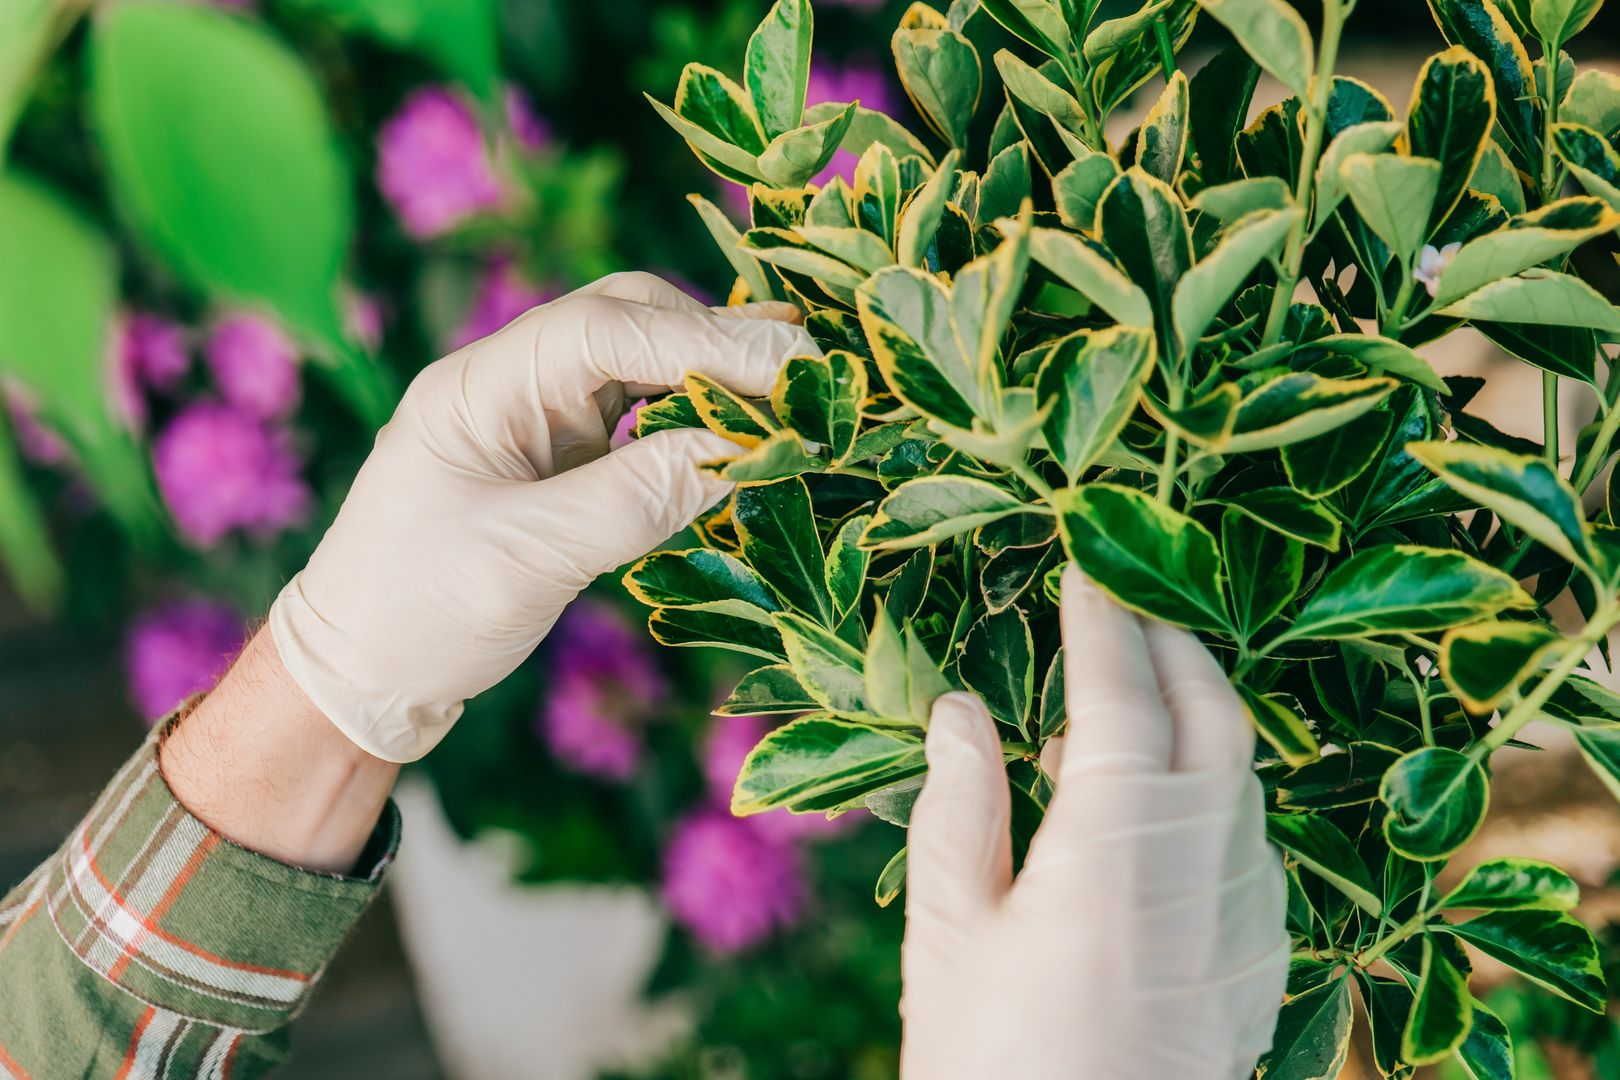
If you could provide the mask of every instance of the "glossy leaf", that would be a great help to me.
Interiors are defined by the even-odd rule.
[[[778,612],[771,618],[781,635],[787,659],[802,687],[826,709],[841,716],[860,717],[870,712],[865,694],[864,662],[862,653],[828,629],[796,614]]]
[[[808,489],[802,479],[793,478],[769,484],[739,487],[734,497],[733,517],[744,558],[765,581],[794,608],[830,626],[835,616],[827,588],[827,571]]]
[[[1487,714],[1518,689],[1521,684],[1552,659],[1567,651],[1569,643],[1555,631],[1539,623],[1486,621],[1450,630],[1442,641],[1439,659],[1441,674],[1462,705],[1477,714]]]
[[[1261,262],[1277,254],[1290,230],[1302,214],[1297,208],[1283,210],[1259,211],[1245,217],[1226,232],[1218,246],[1183,277],[1175,288],[1173,300],[1173,322],[1183,348],[1190,351],[1237,290]]]
[[[1097,242],[1057,230],[1038,227],[1031,232],[1030,251],[1035,260],[1125,326],[1148,328],[1153,325],[1153,311],[1146,293],[1128,277],[1115,260]]]
[[[1292,540],[1334,551],[1339,550],[1341,523],[1321,503],[1314,501],[1287,487],[1269,487],[1222,498],[1222,502]]]
[[[778,664],[759,668],[744,676],[726,699],[715,711],[716,716],[744,716],[789,714],[816,711],[821,705],[805,691],[788,665]]]
[[[1100,483],[1061,491],[1056,502],[1065,549],[1091,580],[1128,608],[1161,620],[1194,629],[1227,629],[1229,622],[1222,594],[1223,569],[1213,536],[1201,525],[1135,489]]]
[[[771,138],[798,127],[801,123],[809,77],[813,31],[813,14],[810,0],[776,0],[749,40],[746,51],[745,78],[748,94],[762,124],[765,136]]]
[[[1428,0],[1430,9],[1448,43],[1465,47],[1489,66],[1494,84],[1498,122],[1506,135],[1510,154],[1518,168],[1529,174],[1539,169],[1540,97],[1526,48],[1493,0]]]
[[[1048,447],[1072,485],[1112,444],[1136,407],[1142,389],[1152,370],[1156,353],[1153,335],[1145,330],[1117,326],[1094,332],[1082,331],[1059,340],[1050,351],[1036,378],[1037,401],[1050,408],[1041,427]]]
[[[925,268],[929,249],[935,242],[937,231],[948,201],[957,172],[960,154],[953,150],[942,161],[932,177],[908,201],[898,221],[895,258],[902,267]]]
[[[1470,1080],[1514,1080],[1516,1071],[1512,1039],[1508,1028],[1497,1015],[1476,1000],[1472,1004],[1472,1022],[1467,1037],[1457,1051],[1457,1060]]]
[[[927,27],[897,29],[892,39],[892,47],[902,85],[919,113],[933,130],[954,149],[966,146],[968,129],[979,99],[982,80],[982,66],[977,50],[962,33],[948,28]]]
[[[1295,815],[1267,814],[1266,837],[1311,871],[1324,879],[1376,919],[1382,912],[1382,902],[1365,863],[1343,832],[1327,818],[1301,814]]]
[[[678,608],[658,608],[649,616],[649,628],[655,640],[664,645],[683,647],[717,647],[763,658],[768,661],[780,661],[785,655],[781,635],[772,623],[770,612],[739,600],[724,600]]]
[[[1223,50],[1202,66],[1192,78],[1189,96],[1190,138],[1200,164],[1204,183],[1211,186],[1237,180],[1239,175],[1236,165],[1235,145],[1237,133],[1244,126],[1258,79],[1259,65],[1238,45]]]
[[[731,801],[732,813],[744,816],[783,806],[790,807],[878,779],[898,778],[922,770],[922,744],[913,737],[830,719],[809,716],[771,731],[748,755],[737,778]]]
[[[1602,6],[1602,0],[1530,0],[1530,20],[1532,28],[1543,41],[1559,44],[1567,43],[1587,26]]]
[[[1189,85],[1186,75],[1178,70],[1170,78],[1162,95],[1139,128],[1135,160],[1137,165],[1156,178],[1172,186],[1177,182],[1186,153],[1188,138]]]
[[[1489,782],[1480,764],[1465,755],[1442,747],[1425,747],[1403,756],[1386,772],[1380,788],[1380,798],[1389,810],[1383,826],[1389,846],[1409,858],[1421,861],[1432,861],[1446,857],[1466,843],[1478,829],[1489,801]]]
[[[792,187],[805,183],[825,168],[839,148],[854,118],[855,110],[853,104],[841,112],[807,126],[784,132],[776,136],[758,156],[758,169],[765,179],[781,187]]]
[[[1349,638],[1387,632],[1424,632],[1485,618],[1511,608],[1533,608],[1534,602],[1509,575],[1461,552],[1406,545],[1391,545],[1364,549],[1337,566],[1317,588],[1287,633],[1288,638]]]
[[[1257,1075],[1265,1080],[1331,1080],[1338,1077],[1348,1058],[1353,1020],[1353,999],[1350,991],[1351,980],[1342,974],[1291,997],[1281,1007],[1269,1052],[1261,1061]]]
[[[1521,275],[1493,282],[1441,309],[1438,313],[1455,318],[1538,325],[1584,327],[1610,334],[1620,334],[1620,311],[1593,288],[1577,277],[1539,268],[1525,271]]]
[[[1051,119],[1069,132],[1077,134],[1085,129],[1086,119],[1085,108],[1070,92],[1008,50],[1000,50],[995,56],[994,61],[1007,92],[1030,109]]]
[[[1542,459],[1513,454],[1490,447],[1458,441],[1409,444],[1408,452],[1466,497],[1493,511],[1502,519],[1570,561],[1589,566],[1592,560],[1591,532],[1574,491],[1559,473]]]
[[[1261,524],[1252,517],[1230,508],[1221,517],[1221,551],[1227,571],[1233,625],[1240,639],[1246,641],[1280,613],[1301,587],[1304,563],[1303,544]]]
[[[779,604],[760,578],[741,561],[726,553],[709,549],[657,552],[640,560],[625,575],[624,584],[633,597],[650,606],[684,607],[724,600],[739,600],[768,611],[778,610]]]
[[[1394,422],[1393,413],[1378,409],[1321,435],[1280,447],[1280,454],[1289,482],[1302,493],[1314,498],[1322,498],[1345,487],[1363,473],[1380,455]]]
[[[779,373],[771,398],[772,411],[779,422],[802,437],[830,450],[834,462],[846,460],[853,447],[859,424],[859,410],[869,391],[866,368],[859,358],[841,350],[833,350],[820,357],[808,356],[790,358]]]
[[[1146,293],[1154,310],[1169,318],[1174,292],[1193,264],[1191,234],[1180,199],[1169,186],[1136,167],[1125,171],[1106,191],[1098,207],[1098,228],[1105,243],[1133,282]]]
[[[940,476],[914,479],[898,487],[880,503],[873,519],[862,538],[862,543],[869,548],[881,550],[915,547],[936,543],[1024,509],[1025,504],[1006,490],[984,481],[967,477]]]
[[[887,907],[896,899],[904,888],[907,875],[907,847],[902,847],[890,860],[879,874],[874,891],[874,898],[879,907]]]
[[[1595,941],[1587,927],[1563,912],[1530,910],[1488,913],[1456,925],[1437,924],[1434,928],[1452,934],[1548,990],[1592,1012],[1603,1012],[1606,1004],[1605,986]]]
[[[871,553],[859,546],[858,541],[871,519],[870,514],[861,514],[848,519],[842,524],[829,545],[826,560],[826,588],[832,602],[834,622],[842,621],[858,604],[865,586]]]
[[[937,279],[919,270],[896,266],[874,275],[856,292],[861,322],[879,367],[894,392],[914,408],[961,428],[971,428],[973,417],[987,411],[984,378],[952,320],[952,295]]]
[[[1308,95],[1314,68],[1314,51],[1308,26],[1295,8],[1283,0],[1199,0],[1201,7],[1229,30],[1249,56],[1287,88],[1303,98]]]
[[[1620,728],[1580,728],[1575,731],[1576,745],[1594,773],[1616,799],[1620,799]]]
[[[1412,1064],[1429,1064],[1447,1057],[1463,1043],[1472,1021],[1472,1001],[1468,993],[1466,978],[1450,961],[1434,940],[1425,935],[1422,944],[1422,959],[1417,991],[1401,1040],[1402,1057]]]
[[[1580,902],[1579,886],[1563,871],[1547,863],[1523,858],[1498,858],[1477,865],[1439,902],[1441,907],[1494,911],[1535,910],[1569,911]]]
[[[1239,693],[1251,722],[1256,730],[1287,764],[1296,767],[1312,762],[1320,756],[1321,750],[1318,740],[1293,706],[1277,695],[1262,695],[1242,686],[1238,686]]]
[[[958,673],[968,689],[980,695],[993,717],[1029,736],[1029,724],[1034,695],[1034,650],[1027,619],[1017,608],[1009,608],[981,619],[969,630],[957,667]]]
[[[1465,189],[1486,146],[1495,117],[1495,92],[1487,66],[1464,47],[1456,45],[1428,59],[1418,77],[1406,121],[1405,149],[1415,157],[1437,161],[1441,169],[1436,197],[1426,225],[1431,233],[1452,210]]]
[[[1357,212],[1365,222],[1390,248],[1401,262],[1410,265],[1427,238],[1430,215],[1436,204],[1442,173],[1441,164],[1426,158],[1414,158],[1391,154],[1363,154],[1346,157],[1340,168],[1340,179]]]
[[[1471,240],[1453,255],[1439,281],[1435,301],[1442,308],[1500,279],[1506,278],[1566,254],[1581,244],[1620,225],[1620,214],[1596,198],[1584,197],[1563,200],[1512,220],[1507,228]]]

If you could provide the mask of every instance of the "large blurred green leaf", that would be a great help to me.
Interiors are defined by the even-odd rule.
[[[228,298],[267,303],[295,330],[315,343],[339,390],[368,421],[380,424],[392,409],[394,394],[383,371],[348,343],[339,309],[338,285],[352,239],[351,179],[326,114],[321,91],[304,62],[258,23],[201,4],[131,0],[99,10],[91,43],[90,111],[116,201],[139,238],[190,283]]]
[[[9,0],[0,6],[0,157],[2,157],[14,123],[21,111],[30,91],[32,82],[55,36],[59,24],[68,18],[67,11],[53,0]]]
[[[500,84],[497,0],[295,0],[300,4],[322,10],[388,44],[417,51],[486,101],[495,101]]]
[[[1254,60],[1291,91],[1303,98],[1308,95],[1314,67],[1314,52],[1309,29],[1300,14],[1285,0],[1199,0],[1200,6],[1226,27]]]
[[[16,592],[31,607],[38,611],[49,611],[60,601],[63,587],[63,570],[51,546],[48,527],[40,508],[29,492],[6,409],[0,405],[0,559],[9,571]]]

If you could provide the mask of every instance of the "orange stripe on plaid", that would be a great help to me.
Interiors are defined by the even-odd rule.
[[[219,834],[210,832],[197,846],[157,904],[142,922],[144,927],[159,923],[200,867],[205,859],[217,848],[221,838]],[[124,972],[133,958],[133,952],[139,945],[139,941],[130,943],[123,955],[108,971],[107,977],[116,981]],[[119,904],[124,905],[120,897]]]
[[[175,947],[216,964],[235,970],[290,979],[299,982],[309,982],[311,974],[264,966],[254,965],[220,956],[166,932],[131,907],[124,897],[102,871],[90,846],[87,830],[80,829],[80,837],[86,863],[102,887],[114,901],[120,910],[138,923],[145,931]],[[112,936],[102,919],[87,911],[87,918],[105,934]],[[137,943],[126,943],[123,947],[126,954]]]
[[[142,1014],[134,1026],[129,1044],[121,1065],[113,1080],[127,1080],[136,1060],[144,1032],[156,1015],[156,1009],[149,1006]]]
[[[36,900],[9,926],[4,935],[0,935],[0,951],[4,951],[24,924],[43,906],[44,900],[41,898]],[[1,1055],[4,1050],[0,1050]],[[1,1062],[4,1057],[0,1057]]]
[[[11,1080],[31,1080],[30,1074],[7,1052],[4,1046],[0,1044],[0,1068],[4,1068]]]

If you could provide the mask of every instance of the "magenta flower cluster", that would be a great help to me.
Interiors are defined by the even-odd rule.
[[[232,609],[215,602],[195,598],[167,602],[140,615],[127,631],[124,655],[127,679],[132,701],[149,722],[162,718],[192,695],[210,688],[240,650],[247,634],[242,620]]]
[[[656,718],[669,687],[643,634],[612,606],[584,598],[570,606],[548,636],[547,659],[550,681],[547,697],[536,722],[539,737],[561,764],[578,772],[604,780],[623,782],[632,777],[643,756],[642,728]]]

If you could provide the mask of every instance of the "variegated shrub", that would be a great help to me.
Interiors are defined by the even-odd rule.
[[[1353,0],[1322,0],[1319,36],[1285,0],[1153,0],[1125,18],[1097,19],[1098,0],[957,0],[946,14],[916,3],[891,40],[900,75],[926,132],[852,102],[805,106],[813,17],[807,0],[778,0],[748,45],[740,80],[692,63],[662,114],[712,170],[748,189],[752,221],[741,231],[710,201],[691,197],[736,272],[735,298],[794,300],[826,355],[791,360],[768,400],[744,400],[701,378],[641,411],[639,432],[702,424],[739,445],[716,469],[741,486],[699,524],[703,548],[651,555],[627,576],[665,644],[724,646],[758,659],[721,711],[792,716],[753,752],[734,792],[736,812],[864,808],[903,826],[925,769],[921,740],[932,698],[953,686],[981,693],[1002,729],[1018,837],[1028,838],[1051,791],[1036,754],[1065,725],[1053,591],[1066,557],[1131,609],[1197,631],[1222,660],[1253,715],[1272,838],[1286,855],[1297,956],[1266,1078],[1333,1076],[1344,1060],[1359,994],[1379,1069],[1392,1077],[1447,1058],[1475,1078],[1513,1075],[1505,1025],[1469,995],[1466,942],[1571,1001],[1601,1012],[1607,999],[1591,933],[1570,915],[1579,891],[1565,872],[1534,860],[1498,859],[1435,880],[1478,827],[1489,802],[1491,756],[1537,720],[1568,729],[1604,781],[1620,792],[1620,699],[1581,669],[1620,619],[1620,531],[1595,487],[1616,448],[1620,390],[1604,349],[1620,339],[1620,311],[1571,266],[1608,263],[1620,218],[1620,79],[1577,67],[1561,49],[1595,14],[1595,0],[1429,0],[1446,48],[1423,65],[1404,111],[1333,68]],[[1480,380],[1439,377],[1418,349],[1466,325],[1543,374],[1544,442],[1509,437],[1467,410]],[[1191,74],[1175,56],[1203,16],[1237,41]],[[1572,446],[1560,446],[1555,405],[1562,385],[1581,388],[1596,419]],[[1291,95],[1247,120],[1262,69]],[[852,181],[819,178],[838,148],[859,155]],[[1156,103],[1128,134],[1112,118],[1136,94]],[[903,887],[903,849],[878,881],[879,903]],[[1554,623],[1548,609],[1567,597],[1581,618]],[[986,66],[976,41],[1003,43]]]

